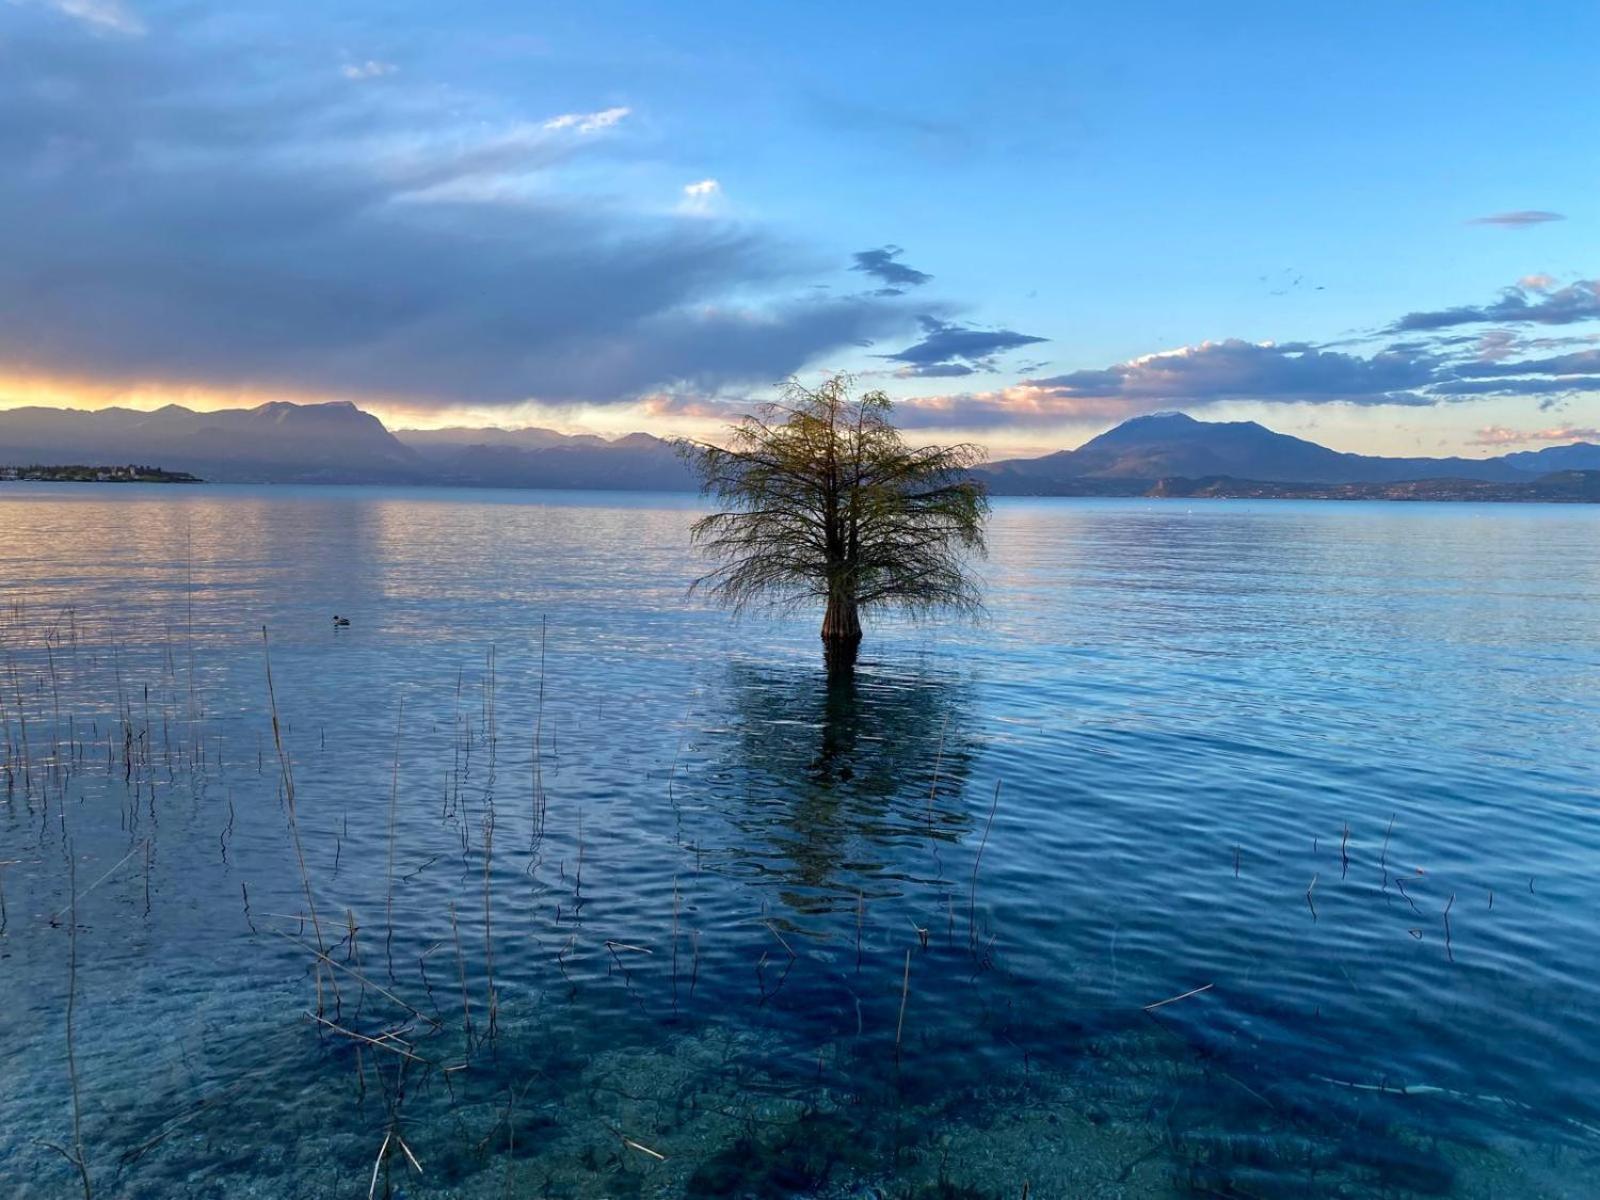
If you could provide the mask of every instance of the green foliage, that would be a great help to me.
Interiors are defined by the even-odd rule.
[[[756,603],[793,606],[820,598],[854,622],[855,610],[894,606],[918,614],[936,608],[981,611],[980,592],[968,566],[970,557],[984,553],[983,525],[989,509],[984,486],[969,474],[984,456],[976,445],[910,447],[891,421],[892,403],[881,390],[852,397],[849,377],[836,376],[814,390],[791,381],[780,399],[733,424],[726,446],[680,442],[680,449],[700,476],[705,494],[717,498],[724,507],[695,523],[693,542],[719,564],[694,585],[737,611]]]

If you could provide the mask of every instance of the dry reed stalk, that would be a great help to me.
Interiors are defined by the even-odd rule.
[[[542,725],[545,691],[546,645],[546,618],[541,616],[540,669],[536,716],[533,744],[532,775],[532,790],[533,824],[532,839],[536,845],[542,838],[544,829],[545,801],[542,785]]]
[[[370,1046],[387,1050],[405,1059],[431,1065],[435,1065],[411,1053],[404,1043],[395,1044],[399,1039],[388,1040],[381,1038],[372,1038],[348,1029],[305,1009],[305,1015],[318,1023],[341,1035]]]
[[[583,835],[583,810],[581,804],[577,807],[577,858],[575,874],[574,897],[581,908],[581,878],[585,847]]]
[[[456,917],[454,901],[450,901],[449,906],[450,920],[458,969],[464,1017],[464,1027],[469,1055],[473,1039],[475,1035],[470,1010],[470,1004],[466,979],[464,960]]]
[[[494,817],[492,807],[486,812],[484,828],[484,865],[483,894],[487,1021],[487,1036],[493,1038],[496,1032],[497,1018],[497,999],[493,971],[493,954],[491,916],[491,870]]]
[[[969,892],[969,947],[975,951],[977,947],[977,939],[975,921],[975,896],[982,856],[986,847],[998,803],[1001,785],[1001,781],[997,779],[993,798],[978,851],[975,857]]]
[[[773,935],[783,947],[791,960],[796,959],[798,956],[787,941],[782,936],[770,919],[761,922]]]
[[[81,896],[86,896],[104,882],[135,854],[148,845],[149,839],[145,838],[140,841],[111,867],[80,893],[75,892],[69,901],[69,905],[57,910],[47,921],[52,926],[57,924],[61,915],[74,905]]]
[[[280,763],[281,779],[286,800],[288,824],[311,920],[319,951],[325,954],[327,947],[320,925],[298,828],[295,792],[290,760],[283,743],[279,715],[276,705],[267,628],[263,626],[262,631],[265,666],[273,737]],[[321,986],[322,972],[319,968],[317,975],[318,1011],[322,1010]],[[339,996],[336,980],[330,971],[329,979],[337,1004]]]
[[[389,1144],[393,1136],[392,1131],[386,1133],[385,1138],[373,1166],[368,1196],[369,1200],[373,1200],[375,1193],[378,1175],[388,1151]]]
[[[864,890],[858,888],[858,895],[855,945],[856,953],[856,971],[859,975],[862,962],[862,940],[865,906]]]
[[[12,865],[18,865],[22,860],[0,860],[0,933],[4,933],[8,923],[8,919],[4,894],[3,878],[5,868]]]
[[[1143,1011],[1149,1012],[1183,1000],[1210,990],[1214,987],[1214,983],[1208,983],[1179,995],[1143,1006]]]
[[[76,982],[77,960],[77,894],[75,884],[75,853],[70,843],[67,849],[69,861],[69,886],[72,892],[69,921],[69,990],[66,1013],[66,1045],[73,1118],[73,1152],[70,1158],[78,1170],[85,1200],[92,1200],[92,1187],[85,1160],[81,1128],[81,1103],[76,1061],[74,1028],[77,990]]]
[[[1314,920],[1317,922],[1318,918],[1313,899],[1313,891],[1318,881],[1319,875],[1314,873],[1313,879],[1306,890],[1305,897]]]
[[[911,962],[912,951],[908,948],[906,952],[903,979],[902,994],[896,1031],[895,1046],[896,1061],[899,1062],[901,1053],[903,1027],[909,992],[909,974]]]
[[[1383,886],[1386,891],[1388,883],[1388,877],[1386,865],[1387,850],[1395,821],[1396,814],[1392,814],[1386,830],[1380,856],[1380,867],[1383,872]]]
[[[495,815],[493,795],[497,749],[496,694],[496,647],[492,642],[487,654],[484,700],[485,726],[489,749],[489,765],[485,793],[485,811],[483,829],[483,906],[486,980],[487,1036],[492,1040],[497,1032],[498,1001],[494,982],[492,928],[492,862]]]
[[[404,703],[403,698],[398,705],[390,798],[387,858],[386,921],[386,952],[390,977],[394,979],[392,948],[394,931],[393,918],[393,894],[399,760],[403,723]]]
[[[403,1138],[396,1134],[396,1139],[407,1159],[419,1175],[424,1173],[422,1166]]]
[[[658,1161],[668,1161],[666,1156],[638,1142],[624,1136],[620,1139],[625,1146],[648,1156]]]

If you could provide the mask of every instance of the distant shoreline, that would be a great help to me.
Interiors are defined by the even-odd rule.
[[[1469,480],[1424,480],[1387,484],[1294,484],[1236,480],[1160,480],[1146,488],[1113,487],[1065,491],[993,490],[990,497],[997,500],[1310,501],[1333,502],[1551,504],[1573,505],[1600,504],[1600,472],[1584,472],[1597,478],[1586,487],[1548,488],[1514,484],[1486,484]],[[0,483],[91,484],[200,484],[222,488],[374,488],[421,492],[440,491],[541,493],[695,497],[699,494],[691,489],[556,486],[398,480],[210,480],[177,472],[163,472],[161,476],[92,477],[81,474],[32,473],[9,476],[0,468]]]
[[[207,482],[200,477],[184,472],[134,464],[111,466],[68,464],[51,466],[34,464],[26,466],[0,466],[0,482],[105,483],[189,484]]]

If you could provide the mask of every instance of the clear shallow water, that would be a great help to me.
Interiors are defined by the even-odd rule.
[[[81,1194],[74,1171],[42,1142],[72,1143],[65,1031],[70,850],[78,880],[76,1051],[85,1156],[98,1195],[359,1196],[394,1137],[374,1189],[410,1196],[1016,1196],[1346,1195],[1587,1196],[1600,1148],[1600,962],[1593,953],[1600,844],[1600,512],[1523,506],[1055,501],[996,505],[986,625],[873,628],[854,687],[826,684],[812,620],[730,620],[687,599],[689,498],[347,489],[8,487],[0,495],[0,845],[7,924],[0,938],[0,1179],[19,1197]],[[261,631],[264,624],[327,967],[320,972],[272,739]]]

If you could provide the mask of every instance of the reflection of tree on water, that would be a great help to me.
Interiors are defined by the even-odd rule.
[[[726,729],[711,734],[710,805],[724,814],[735,832],[720,856],[733,872],[779,879],[785,903],[803,911],[827,911],[853,906],[859,893],[881,893],[885,885],[938,877],[939,866],[929,846],[954,839],[972,826],[962,795],[975,752],[969,707],[959,681],[925,674],[893,674],[865,669],[846,676],[740,664],[730,672],[730,718]]]

